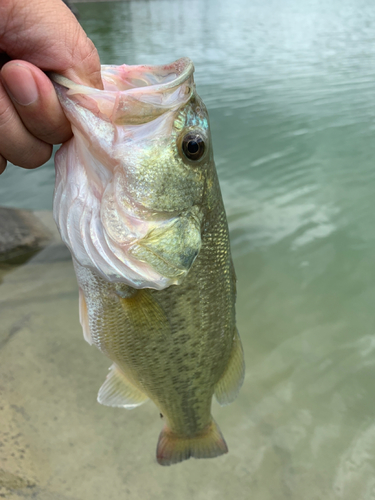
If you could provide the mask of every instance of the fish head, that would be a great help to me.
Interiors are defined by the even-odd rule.
[[[104,66],[101,71],[105,90],[98,90],[76,84],[58,75],[52,76],[61,104],[72,125],[74,137],[62,147],[56,156],[56,182],[54,200],[54,215],[63,239],[78,262],[95,270],[106,280],[124,282],[136,288],[147,287],[161,289],[181,282],[190,269],[201,248],[201,227],[204,214],[207,186],[212,174],[213,159],[207,110],[196,92],[193,77],[193,64],[185,58],[165,66]]]

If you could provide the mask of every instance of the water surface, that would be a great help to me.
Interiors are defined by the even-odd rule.
[[[104,64],[162,64],[186,55],[195,62],[197,89],[209,109],[216,161],[229,221],[233,254],[238,277],[238,323],[246,354],[247,376],[238,401],[222,409],[214,404],[213,412],[227,440],[230,454],[214,460],[190,461],[171,468],[162,468],[155,463],[154,452],[161,424],[152,403],[131,412],[102,407],[94,399],[110,363],[83,341],[78,321],[76,283],[70,262],[34,262],[4,276],[0,291],[0,368],[5,412],[9,435],[19,433],[29,480],[35,483],[28,492],[42,499],[97,500],[105,498],[163,499],[252,499],[256,500],[375,499],[375,164],[375,4],[369,0],[285,0],[238,0],[229,4],[223,0],[140,0],[120,3],[78,4],[82,24],[97,46]],[[54,170],[51,163],[33,173],[9,167],[0,180],[0,204],[38,209],[51,208]]]

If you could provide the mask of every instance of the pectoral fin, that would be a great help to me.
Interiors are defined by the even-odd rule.
[[[93,342],[91,334],[89,327],[89,322],[88,315],[87,306],[83,291],[79,288],[79,317],[83,332],[83,334],[84,338],[91,346]]]
[[[114,363],[110,368],[110,372],[100,389],[97,398],[98,402],[106,406],[121,407],[128,409],[132,409],[143,404],[149,399],[146,395],[133,385],[117,367]]]
[[[237,329],[235,329],[231,355],[226,370],[221,378],[215,386],[215,396],[220,405],[223,406],[229,404],[235,400],[242,385],[244,378],[245,370],[244,355],[241,341]]]
[[[171,327],[165,312],[148,289],[144,289],[140,290],[135,290],[133,295],[127,298],[122,298],[120,299],[127,323],[129,328],[139,336],[147,337],[151,334],[154,339],[157,335],[161,338],[166,338],[170,336],[171,332]]]

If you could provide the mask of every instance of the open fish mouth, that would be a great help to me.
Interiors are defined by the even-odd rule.
[[[188,272],[200,250],[202,217],[194,203],[188,203],[188,208],[177,206],[166,210],[144,206],[136,198],[138,186],[143,186],[142,181],[133,182],[135,195],[124,203],[116,197],[114,183],[120,176],[124,185],[137,177],[137,154],[141,157],[144,138],[148,141],[145,147],[146,155],[149,144],[160,146],[160,155],[165,154],[175,117],[190,100],[195,90],[193,77],[194,67],[189,58],[183,58],[171,64],[162,66],[102,66],[103,91],[75,83],[60,75],[51,75],[61,104],[72,126],[74,137],[62,146],[56,156],[56,180],[54,198],[54,216],[62,238],[74,257],[82,266],[89,267],[109,282],[123,282],[136,288],[149,288],[162,289],[180,282]],[[149,186],[138,195],[140,200],[147,199]]]
[[[170,64],[157,66],[149,66],[145,65],[136,67],[137,69],[132,69],[129,73],[125,68],[123,73],[119,75],[118,66],[102,65],[102,74],[107,83],[107,87],[111,82],[119,90],[124,90],[135,89],[138,93],[143,86],[153,86],[154,92],[165,91],[171,89],[175,89],[185,83],[188,78],[192,76],[194,69],[193,63],[190,59],[185,57],[178,60]],[[135,68],[129,66],[126,68]]]
[[[142,88],[146,86],[153,86],[153,92],[164,91],[178,88],[187,81],[192,75],[194,71],[194,66],[192,62],[189,58],[183,57],[170,64],[162,65],[146,65],[132,66],[124,65],[120,66],[112,65],[101,65],[101,72],[102,78],[104,85],[104,90],[109,91],[120,92],[129,90],[133,93],[143,94]],[[75,83],[63,76],[56,73],[50,73],[50,77],[54,82],[67,88],[72,93],[85,94],[102,93],[102,90]]]
[[[98,114],[100,118],[115,124],[126,124],[135,125],[148,122],[160,116],[167,111],[188,101],[192,94],[194,65],[189,58],[182,58],[171,64],[156,66],[124,66],[103,65],[101,75],[105,90],[101,90],[74,83],[67,78],[52,72],[50,76],[55,84],[59,97],[70,120],[74,123],[74,113],[69,113],[71,107],[67,100],[77,97],[87,109]]]

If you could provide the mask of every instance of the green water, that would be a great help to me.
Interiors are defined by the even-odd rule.
[[[344,500],[375,499],[375,45],[375,4],[369,0],[283,0],[239,0],[229,3],[223,0],[142,0],[119,3],[78,4],[82,24],[97,46],[103,63],[162,64],[186,55],[195,62],[197,89],[209,109],[216,161],[229,221],[234,260],[238,278],[238,323],[245,350],[247,373],[244,386],[236,402],[223,409],[214,403],[213,411],[231,450],[227,456],[205,461],[192,460],[167,469],[155,464],[154,452],[161,425],[156,409],[150,403],[132,412],[102,407],[94,400],[110,363],[84,342],[78,322],[76,284],[70,261],[43,263],[43,259],[6,274],[0,287],[0,390],[4,396],[3,409],[9,440],[16,435],[24,454],[16,449],[12,469],[32,482],[20,494],[44,500],[165,499]],[[51,163],[33,173],[9,167],[0,178],[0,204],[39,209],[51,208],[54,172]]]

